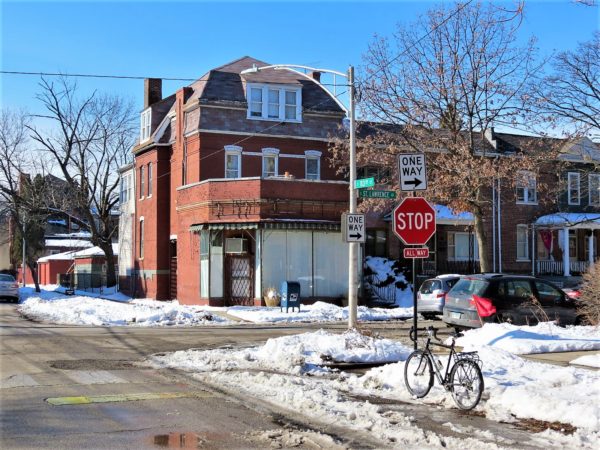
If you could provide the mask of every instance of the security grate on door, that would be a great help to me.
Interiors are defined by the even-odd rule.
[[[230,255],[226,255],[226,278],[225,282],[226,290],[226,296],[225,301],[230,305],[254,305],[254,269],[252,265],[252,256]]]

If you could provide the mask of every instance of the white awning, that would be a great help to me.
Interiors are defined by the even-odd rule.
[[[600,229],[600,214],[580,213],[556,213],[554,214],[546,215],[539,218],[534,223],[537,228],[560,228],[583,229]]]

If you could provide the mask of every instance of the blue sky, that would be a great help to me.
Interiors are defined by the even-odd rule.
[[[75,73],[153,77],[198,78],[210,69],[245,55],[249,55],[271,63],[289,63],[316,66],[345,71],[349,64],[361,66],[362,57],[375,34],[389,37],[398,23],[413,22],[416,16],[436,4],[428,1],[401,1],[367,2],[363,1],[299,2],[202,2],[198,1],[178,2],[141,1],[113,2],[70,1],[64,2],[40,1],[9,1],[1,0],[1,22],[2,70],[7,71]],[[543,53],[574,48],[577,42],[589,39],[594,30],[600,29],[600,7],[586,7],[569,0],[531,1],[526,1],[526,13],[521,32],[523,39],[535,34]],[[35,99],[40,77],[0,74],[0,99],[3,107],[23,107],[33,112],[39,111],[39,105]],[[88,93],[93,89],[129,97],[141,108],[143,81],[136,80],[78,79],[81,89]],[[188,82],[165,82],[162,93],[167,96]]]

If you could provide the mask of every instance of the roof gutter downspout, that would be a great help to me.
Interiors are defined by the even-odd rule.
[[[492,238],[493,244],[492,248],[493,258],[493,272],[496,272],[496,219],[495,221],[496,215],[496,194],[495,177],[492,184]]]
[[[502,240],[501,217],[501,181],[499,177],[498,179],[497,199],[498,203],[497,211],[498,229],[498,269],[501,274],[502,272]]]

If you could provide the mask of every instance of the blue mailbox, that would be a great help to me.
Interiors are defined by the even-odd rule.
[[[281,285],[280,293],[281,297],[280,306],[281,311],[285,306],[287,314],[288,308],[292,306],[292,312],[296,306],[300,312],[300,285],[298,282],[290,281],[284,281]]]

